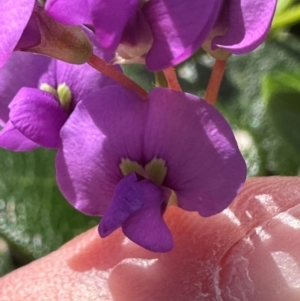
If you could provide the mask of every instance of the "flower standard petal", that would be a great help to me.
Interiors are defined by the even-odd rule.
[[[208,1],[204,0],[152,0],[145,3],[142,9],[149,24],[152,30],[153,36],[153,44],[149,52],[146,57],[146,61],[147,67],[151,70],[160,70],[170,66],[178,64],[193,54],[200,46],[212,28],[216,20],[223,0],[212,0]]]
[[[120,43],[123,31],[127,23],[135,14],[138,8],[138,0],[99,0],[93,2],[92,14],[93,24],[95,28],[95,31],[99,41],[103,48],[114,51]],[[119,16],[116,18],[111,16]]]
[[[35,0],[21,0],[17,2],[11,1],[1,1],[0,4],[1,17],[0,32],[0,38],[1,42],[0,47],[0,68],[4,65],[10,56],[18,42],[29,20],[33,10],[35,2]]]
[[[0,70],[0,117],[5,123],[8,119],[8,113],[9,115],[8,105],[14,97],[21,87],[37,87],[40,76],[47,70],[47,66],[50,64],[51,60],[50,58],[30,53],[14,52],[11,57],[5,65]],[[28,70],[31,72],[20,72],[21,68],[23,70]]]
[[[88,111],[98,128],[106,137],[105,145],[110,153],[107,157],[108,169],[116,168],[113,173],[121,175],[119,165],[122,158],[127,158],[133,161],[139,162],[143,161],[143,152],[142,148],[143,138],[146,116],[146,109],[145,102],[134,92],[124,88],[118,85],[107,87],[91,94],[85,99],[83,101]]]
[[[104,136],[95,125],[82,102],[79,102],[68,120],[62,128],[60,133],[61,139],[61,146],[58,150],[56,158],[56,172],[58,185],[63,194],[69,202],[78,210],[86,214],[93,215],[99,215],[103,214],[109,202],[114,188],[106,174],[103,168],[101,153]]]
[[[119,165],[123,157],[139,162],[142,158],[142,141],[146,110],[144,103],[136,94],[118,86],[110,86],[94,92],[89,95],[78,104],[61,131],[62,146],[58,153],[56,164],[58,183],[63,193],[69,202],[79,210],[85,213],[93,215],[103,215],[113,196],[115,186],[123,177]]]
[[[88,94],[92,91],[98,91],[100,87],[108,86],[116,83],[113,80],[105,76],[87,64],[78,65],[66,63],[61,61],[56,61],[55,65],[56,80],[57,84],[66,84],[72,93],[73,107]]]
[[[149,95],[147,124],[144,139],[144,148],[146,161],[150,161],[154,158],[162,158],[166,162],[167,174],[163,184],[176,192],[179,206],[186,210],[197,211],[204,216],[215,214],[226,208],[238,192],[246,177],[246,168],[245,163],[239,151],[234,137],[231,128],[219,112],[213,107],[197,97],[192,95],[167,89],[156,88]]]
[[[17,94],[10,105],[10,120],[13,124],[25,137],[42,146],[48,148],[57,148],[60,142],[59,133],[62,126],[68,118],[68,114],[61,106],[52,94],[37,89],[29,88],[22,88]]]
[[[90,24],[92,23],[91,19],[90,8],[92,1],[82,0],[65,1],[61,0],[47,0],[45,4],[45,9],[48,15],[54,19],[64,24],[69,25],[75,25]]]
[[[257,47],[265,40],[271,25],[276,6],[277,0],[260,0],[256,1],[246,0],[230,0],[226,6],[222,10],[220,16],[220,26],[229,28],[227,32],[224,36],[217,36],[212,41],[213,48],[220,48],[225,49],[235,54],[243,54],[252,51]]]
[[[22,135],[20,131],[15,128],[13,124],[9,121],[8,121],[0,133],[0,147],[8,150],[17,151],[27,151],[35,149],[39,147],[39,145],[33,142],[29,139]]]

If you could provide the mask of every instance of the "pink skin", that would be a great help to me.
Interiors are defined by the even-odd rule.
[[[95,228],[76,238],[55,252],[7,275],[0,280],[0,295],[2,301],[11,300],[69,300],[84,301],[88,300],[107,301],[192,301],[213,300],[232,301],[238,300],[257,301],[293,301],[300,300],[300,178],[288,178],[274,177],[248,180],[246,185],[227,211],[209,218],[202,218],[196,213],[188,213],[174,207],[169,208],[166,214],[166,221],[174,236],[175,244],[174,250],[166,254],[151,253],[126,240],[121,231],[117,231],[107,238],[100,239]]]

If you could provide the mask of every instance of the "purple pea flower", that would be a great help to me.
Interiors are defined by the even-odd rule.
[[[259,0],[255,1],[249,0],[226,0],[224,3],[214,26],[206,40],[203,44],[203,48],[218,59],[223,59],[231,54],[244,54],[252,51],[260,45],[266,38],[269,31],[276,8],[277,0]]]
[[[160,70],[180,63],[191,56],[204,43],[207,50],[218,48],[225,49],[232,53],[240,54],[251,51],[263,42],[268,32],[274,13],[277,0],[258,0],[254,2],[250,0],[147,0],[95,0],[91,1],[79,0],[70,1],[66,0],[46,0],[46,11],[54,18],[63,23],[71,25],[77,24],[87,24],[94,27],[97,36],[102,46],[112,51],[117,51],[116,61],[121,63],[132,62],[145,62],[149,70]]]
[[[77,103],[88,94],[91,90],[98,90],[105,86],[113,83],[113,81],[103,76],[87,64],[79,65],[74,65],[52,59],[29,53],[15,52],[5,66],[0,71],[0,89],[1,117],[2,121],[6,122],[0,134],[0,147],[15,151],[26,151],[34,149],[40,146],[47,148],[58,148],[60,145],[60,131],[74,109]],[[27,70],[27,72],[19,72],[20,69]],[[8,103],[9,113],[5,107]]]
[[[79,103],[61,131],[62,145],[58,152],[56,164],[58,184],[66,199],[76,208],[86,214],[103,216],[99,226],[99,234],[104,238],[120,226],[128,238],[147,249],[158,252],[165,252],[171,250],[173,246],[172,236],[163,219],[163,215],[170,201],[187,211],[196,211],[203,216],[209,216],[218,213],[228,206],[240,189],[246,177],[246,167],[229,125],[217,110],[196,96],[164,88],[156,88],[150,93],[146,102],[137,95],[121,86],[105,88],[88,96],[85,100]]]

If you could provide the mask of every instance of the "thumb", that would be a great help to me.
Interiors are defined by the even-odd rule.
[[[101,240],[95,228],[77,237],[55,252],[7,275],[0,280],[0,292],[1,300],[55,300],[154,301],[236,300],[265,301],[300,300],[300,292],[300,207],[299,202],[300,178],[273,177],[252,179],[248,180],[242,191],[229,208],[217,215],[207,218],[202,218],[196,213],[187,212],[175,207],[169,208],[166,214],[166,221],[174,236],[175,247],[171,252],[164,254],[152,253],[141,248],[125,238],[119,229],[107,238]]]

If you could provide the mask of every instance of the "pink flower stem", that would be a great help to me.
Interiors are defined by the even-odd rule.
[[[214,105],[216,103],[220,87],[223,77],[225,71],[226,61],[227,60],[216,60],[215,64],[214,64],[205,95],[205,99],[209,104]]]
[[[140,86],[121,72],[116,69],[111,65],[106,62],[94,54],[92,54],[87,63],[98,71],[114,80],[126,88],[127,88],[137,93],[142,99],[146,100],[147,96],[147,92]]]
[[[168,88],[171,89],[178,91],[182,91],[182,90],[178,81],[175,69],[173,67],[169,67],[169,68],[163,70],[163,72],[167,81],[168,85]]]

